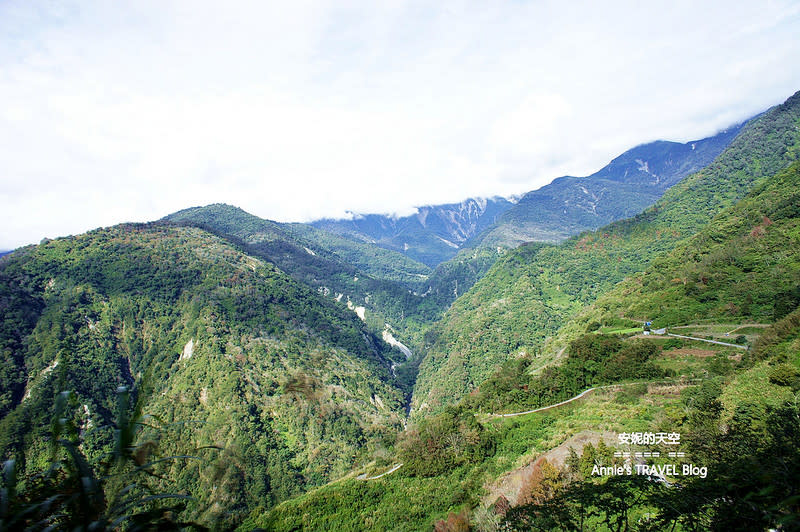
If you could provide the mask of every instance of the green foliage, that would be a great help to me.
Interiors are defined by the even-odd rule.
[[[423,316],[433,316],[438,319],[445,310],[460,296],[466,293],[477,281],[481,279],[496,261],[501,257],[505,250],[498,250],[479,247],[475,248],[463,248],[451,259],[438,265],[424,285],[424,297],[419,304],[417,313]]]
[[[15,459],[17,472],[30,476],[46,467],[49,452],[44,444],[53,407],[48,399],[63,389],[71,389],[79,406],[76,423],[85,434],[81,446],[90,462],[99,459],[110,445],[108,437],[88,427],[109,425],[115,417],[114,391],[121,385],[131,386],[151,374],[149,387],[138,391],[147,411],[167,423],[184,422],[181,429],[151,436],[165,453],[180,454],[179,442],[190,434],[203,446],[222,446],[226,451],[182,464],[163,464],[165,477],[174,479],[176,488],[195,496],[185,503],[188,518],[223,527],[233,526],[255,505],[271,506],[301,491],[347,473],[357,462],[369,460],[373,450],[391,445],[403,414],[404,394],[391,375],[388,346],[368,330],[352,311],[285,275],[271,265],[241,252],[227,241],[195,228],[153,224],[118,226],[19,250],[0,264],[0,296],[6,293],[2,342],[12,362],[1,370],[22,375],[2,384],[8,407],[0,420],[0,449],[3,459]],[[304,374],[314,384],[309,391],[293,389],[289,380]],[[193,419],[205,421],[190,431]]]
[[[377,247],[355,242],[310,226],[299,224],[280,224],[256,217],[238,208],[222,204],[182,210],[165,218],[166,221],[199,227],[226,239],[247,254],[267,260],[298,281],[317,290],[321,294],[332,299],[338,297],[344,302],[350,300],[354,306],[363,306],[381,317],[380,330],[387,319],[395,327],[404,327],[407,317],[414,315],[420,298],[411,291],[421,286],[430,272],[429,268],[408,258],[404,255]]]
[[[617,394],[615,400],[620,403],[627,404],[635,404],[639,402],[643,396],[645,396],[648,392],[648,384],[644,382],[639,384],[623,387]]]
[[[760,360],[772,358],[782,362],[797,358],[798,348],[797,344],[800,339],[800,306],[792,312],[763,331],[753,346],[750,358],[754,360]]]
[[[137,437],[146,425],[158,433],[165,428],[153,426],[158,421],[141,414],[139,407],[131,408],[128,389],[121,387],[117,393],[118,408],[114,425],[96,430],[108,432],[113,429],[113,442],[108,453],[99,461],[91,462],[81,450],[85,441],[79,434],[70,409],[77,405],[74,394],[63,392],[57,396],[50,440],[51,454],[49,466],[42,471],[20,475],[15,459],[4,462],[0,494],[0,526],[4,530],[58,529],[79,530],[123,529],[131,531],[205,529],[195,523],[182,521],[177,517],[185,508],[185,501],[192,498],[186,494],[161,492],[152,480],[168,481],[158,474],[159,467],[166,462],[196,459],[192,456],[159,456],[158,445],[151,440],[138,442]]]
[[[796,480],[800,467],[800,411],[795,403],[785,403],[774,408],[752,403],[741,404],[725,428],[721,422],[718,398],[724,386],[721,381],[715,380],[684,394],[684,408],[688,408],[687,422],[680,430],[688,446],[686,453],[690,462],[707,468],[708,476],[680,476],[669,480],[670,486],[638,474],[603,477],[590,476],[591,468],[596,463],[607,465],[614,463],[611,454],[586,445],[580,458],[574,452],[567,462],[569,469],[562,484],[546,498],[513,508],[506,515],[503,526],[511,530],[576,530],[583,529],[624,530],[737,530],[796,529],[800,522],[800,496]]]
[[[683,347],[685,342],[681,339],[677,338],[670,338],[661,344],[662,349],[665,351],[669,350],[676,349]]]
[[[31,295],[21,284],[25,281],[17,282],[12,282],[5,276],[5,272],[0,271],[0,335],[0,419],[7,415],[13,405],[19,402],[24,394],[26,378],[23,352],[25,339],[35,327],[38,318],[42,311],[43,303],[41,299]]]
[[[403,433],[398,446],[400,459],[403,461],[405,470],[408,474],[428,477],[438,475],[464,464],[481,462],[494,451],[494,443],[491,437],[477,421],[472,413],[463,409],[450,408],[438,415],[425,419],[415,428]]]
[[[556,437],[561,442],[565,425],[558,424],[555,416],[543,415],[510,420],[484,425],[483,432],[494,441],[493,449],[481,460],[468,461],[453,468],[447,468],[435,476],[412,475],[405,465],[395,473],[373,481],[347,479],[324,486],[282,503],[268,511],[256,510],[242,530],[262,527],[268,530],[388,530],[411,531],[430,529],[437,520],[446,520],[448,515],[479,504],[483,486],[508,469],[523,455],[536,448],[543,448]],[[462,411],[456,415],[457,421],[450,426],[472,423],[466,419],[467,413]]]
[[[586,328],[586,332],[592,332],[596,331],[601,328],[601,323],[598,321],[593,321],[588,324]]]
[[[708,372],[712,375],[728,375],[732,373],[734,369],[734,364],[726,353],[717,353],[708,361]]]
[[[714,221],[693,237],[677,246],[674,251],[655,260],[650,267],[599,298],[593,309],[584,312],[580,321],[591,322],[618,315],[649,317],[656,327],[679,325],[699,320],[736,321],[771,321],[775,315],[783,317],[789,314],[787,305],[795,300],[788,297],[800,284],[800,218],[783,217],[783,204],[800,202],[800,161],[757,187],[741,202],[719,214]],[[732,340],[741,346],[747,342],[746,336],[739,334]]]
[[[796,479],[800,471],[800,433],[798,421],[799,412],[796,404],[785,404],[777,408],[760,408],[754,405],[742,404],[737,410],[727,431],[723,432],[716,427],[693,433],[690,438],[695,446],[693,456],[703,456],[714,477],[707,480],[691,478],[683,484],[664,503],[679,503],[683,514],[675,519],[682,522],[698,519],[705,529],[746,528],[751,530],[784,527],[791,530],[799,525],[800,507]]]
[[[545,501],[513,508],[506,517],[504,524],[511,530],[578,530],[585,529],[622,531],[635,529],[635,523],[647,527],[646,523],[639,519],[639,508],[646,508],[656,503],[668,491],[665,487],[649,480],[643,476],[613,476],[602,482],[583,481],[571,484],[555,496]]]
[[[659,415],[681,425],[693,455],[720,469],[719,484],[685,483],[668,493],[683,496],[659,507],[654,486],[613,480],[548,492],[519,522],[547,529],[587,524],[624,529],[653,508],[657,524],[702,528],[732,527],[733,515],[755,529],[796,526],[797,411],[783,400],[796,388],[798,360],[798,203],[800,99],[798,95],[747,126],[716,162],[670,189],[661,201],[638,216],[571,239],[561,245],[529,244],[502,256],[472,288],[497,256],[484,250],[440,267],[429,283],[417,283],[428,269],[377,251],[356,266],[347,262],[368,249],[303,227],[272,224],[223,205],[180,213],[181,222],[121,226],[23,248],[0,261],[0,453],[14,463],[5,469],[4,502],[17,505],[66,491],[64,519],[102,520],[142,505],[141,523],[170,518],[150,495],[174,491],[193,495],[174,508],[187,518],[229,529],[258,507],[249,524],[278,529],[420,529],[474,504],[488,478],[508,470],[522,456],[557,440],[552,431],[560,421],[546,414],[482,425],[474,414],[548,406],[593,386],[666,376],[654,363],[659,343],[611,336],[651,319],[657,327],[701,319],[778,320],[744,357],[745,374],[724,355],[706,361],[711,379],[684,395],[682,406]],[[395,444],[418,358],[403,366],[404,356],[377,337],[387,322],[426,350],[412,404],[418,423]],[[108,456],[124,457],[108,467],[131,463],[150,472],[146,486],[127,490],[123,475],[107,477],[92,470]],[[388,463],[394,449],[405,466],[379,481],[339,480],[366,463]],[[158,421],[143,426],[140,411],[118,407],[112,391],[142,383],[135,398]],[[638,386],[617,395],[611,411],[629,412],[657,403]],[[59,436],[48,440],[53,395],[64,389],[73,390],[70,415],[57,416]],[[732,400],[755,373],[770,399]],[[202,448],[223,448],[174,462],[188,436]],[[737,467],[732,457],[767,465],[760,478]],[[344,305],[366,306],[366,324]],[[437,325],[427,328],[452,299],[459,296]],[[116,434],[93,430],[118,420]],[[572,403],[558,412],[574,422]],[[88,479],[77,489],[64,483],[81,477]],[[638,417],[636,423],[648,424],[656,417]],[[60,455],[53,470],[54,441]]]
[[[773,368],[769,375],[769,381],[774,384],[781,386],[787,386],[795,390],[800,389],[800,371],[795,367],[789,364],[780,364]]]
[[[625,341],[616,336],[588,334],[572,342],[569,347],[567,357],[561,365],[550,367],[537,374],[530,374],[528,369],[533,361],[529,359],[521,359],[505,364],[502,369],[493,375],[473,394],[464,399],[464,404],[477,410],[495,413],[531,409],[561,402],[589,388],[624,381],[661,378],[668,375],[653,364],[652,360],[661,350],[655,342],[644,340]]]
[[[301,238],[321,249],[331,253],[346,263],[354,266],[361,271],[373,278],[398,282],[409,288],[414,289],[422,286],[431,273],[431,268],[414,260],[402,253],[366,243],[357,242],[306,224],[290,224],[289,228],[294,236]]]
[[[788,315],[796,308],[800,307],[800,286],[799,286],[781,293],[776,294],[774,304],[773,319],[777,321]],[[792,211],[792,215],[785,217],[798,218],[800,215],[796,211]],[[779,214],[784,214],[783,208]]]
[[[388,324],[415,353],[421,332],[426,325],[439,317],[452,299],[420,296],[414,290],[422,291],[431,269],[399,253],[364,243],[356,242],[305,224],[280,224],[259,218],[230,205],[216,204],[177,212],[165,218],[168,222],[197,227],[217,235],[249,255],[268,261],[303,285],[312,287],[323,297],[331,301],[335,299],[340,308],[365,307],[365,322],[373,334],[380,335]],[[384,353],[395,364],[395,373],[401,377],[396,382],[403,390],[406,397],[410,397],[420,359],[416,356],[407,362],[405,355],[396,350],[388,350]]]
[[[684,239],[699,232],[715,215],[737,203],[753,188],[753,199],[765,190],[779,199],[761,238],[782,227],[777,212],[791,212],[793,184],[785,180],[771,191],[759,186],[796,157],[799,95],[749,125],[715,164],[675,186],[656,206],[631,220],[619,222],[597,232],[581,235],[560,246],[537,244],[525,246],[502,257],[481,281],[452,305],[441,322],[425,334],[426,358],[421,366],[413,406],[417,420],[460,399],[466,412],[514,410],[551,404],[597,384],[665,375],[651,362],[658,352],[658,341],[628,341],[605,333],[633,327],[636,321],[680,318],[686,296],[710,309],[715,291],[680,283],[681,297],[663,299],[653,313],[620,313],[616,301],[600,302],[585,319],[569,320],[625,277],[636,274]],[[657,502],[666,495],[662,487],[638,478],[577,484],[549,506],[534,511],[543,529],[574,529],[581,525],[622,529],[638,524],[646,529],[666,528],[676,523],[688,529],[705,529],[709,524],[706,503],[696,505],[688,486],[679,500],[670,498],[671,507]],[[404,497],[391,500],[398,506],[392,526],[408,515],[408,529],[420,528],[461,508],[443,504],[451,492],[420,488],[428,480],[447,487],[468,465],[440,466],[453,456],[438,451],[427,461],[423,441],[438,443],[437,436],[456,433],[457,423],[432,417],[436,422],[404,449],[403,459],[414,466],[385,480],[386,494],[404,486]],[[358,511],[350,510],[348,504],[372,495],[382,502],[364,503],[363,512],[386,512],[389,505],[380,495],[361,487],[351,496],[355,483],[346,487],[331,486],[280,506],[261,522],[279,530],[335,524],[343,529],[358,520]],[[719,433],[727,375],[739,370],[726,355],[707,360],[709,372],[721,376],[684,395],[684,403],[663,416],[676,420],[698,457],[711,461],[713,448],[701,442],[712,442]],[[535,438],[502,428],[495,438],[495,453],[482,464],[528,452]],[[754,356],[789,356],[797,332],[771,329],[764,333],[774,339],[754,348]],[[790,276],[775,291],[791,293],[794,271],[789,250],[796,249],[784,235],[757,253],[790,258],[781,272]],[[699,254],[728,238],[725,222],[712,221],[711,232],[696,236],[695,247]],[[637,276],[614,296],[628,305],[647,300],[651,284],[636,289]],[[739,286],[746,312],[735,317],[762,317],[775,312]],[[630,392],[617,395],[619,409],[654,400],[632,385]],[[763,431],[764,409],[751,409],[750,420]],[[319,501],[336,501],[336,506],[316,510]],[[669,348],[683,347],[683,340],[665,341]],[[746,232],[765,222],[758,216]],[[724,308],[719,315],[731,316],[732,308]],[[758,267],[757,261],[747,260],[747,268]],[[735,423],[738,431],[747,425],[744,421]],[[572,406],[558,412],[567,417]],[[636,417],[644,425],[653,419]],[[693,264],[689,257],[682,257],[683,264]],[[547,339],[562,329],[555,341]],[[429,517],[420,525],[419,514]],[[418,467],[423,474],[410,476]],[[423,476],[427,468],[434,477]],[[561,365],[548,365],[556,358]],[[431,502],[421,502],[420,493]],[[508,426],[525,421],[514,419]]]

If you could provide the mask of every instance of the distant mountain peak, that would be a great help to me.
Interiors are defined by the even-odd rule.
[[[332,220],[324,219],[311,222],[313,226],[359,241],[373,242],[384,248],[399,251],[418,261],[433,267],[453,256],[464,243],[497,221],[500,215],[514,204],[510,201],[499,196],[467,198],[457,203],[437,205],[421,205],[414,214],[403,216],[384,214],[360,214],[349,219]]]
[[[591,175],[583,177],[567,176],[558,177],[549,184],[520,196],[513,206],[504,213],[497,225],[478,238],[479,245],[511,247],[530,241],[556,242],[585,230],[595,229],[615,220],[633,216],[659,199],[664,192],[687,176],[703,168],[728,146],[747,122],[727,128],[711,137],[684,143],[660,140],[639,145],[626,151],[613,159],[604,167]]]

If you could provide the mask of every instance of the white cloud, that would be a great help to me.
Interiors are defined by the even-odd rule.
[[[433,7],[425,2],[278,3],[142,2],[127,4],[96,2],[39,3],[14,1],[0,4],[0,225],[0,249],[122,221],[154,219],[184,207],[221,201],[236,204],[260,216],[281,220],[305,220],[354,212],[412,212],[415,205],[458,201],[468,196],[521,193],[563,174],[586,175],[632,145],[658,138],[685,140],[702,137],[785,99],[800,87],[799,7],[795,2],[746,3],[586,3],[449,2]]]

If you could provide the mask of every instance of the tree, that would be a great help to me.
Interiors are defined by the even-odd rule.
[[[563,481],[562,473],[544,457],[539,459],[535,462],[531,473],[523,482],[518,500],[518,504],[528,504],[530,503],[541,504],[553,498],[561,488]]]

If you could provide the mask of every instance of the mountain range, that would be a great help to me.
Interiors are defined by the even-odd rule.
[[[740,132],[747,121],[722,131],[711,137],[685,143],[658,141],[640,145],[621,154],[600,170],[587,177],[562,176],[541,188],[527,193],[510,209],[501,216],[498,222],[484,235],[477,237],[481,245],[512,247],[531,241],[558,242],[583,231],[596,229],[617,220],[634,216],[657,201],[667,189],[709,164],[727,147]]]
[[[181,527],[193,522],[212,529],[323,530],[593,529],[616,528],[757,529],[800,527],[797,485],[800,463],[796,394],[800,389],[800,198],[800,96],[798,92],[783,104],[711,138],[687,143],[656,142],[633,148],[588,178],[564,177],[515,201],[497,198],[426,207],[408,218],[373,215],[303,224],[272,223],[225,203],[185,209],[155,222],[114,226],[18,249],[0,259],[0,452],[4,462],[0,522],[10,527],[51,526]],[[655,483],[640,475],[596,475],[592,466],[625,467],[616,433],[679,433],[682,455],[711,471],[709,478],[671,476]],[[664,465],[668,449],[652,445],[648,463]]]
[[[783,105],[773,109],[749,123],[728,147],[713,163],[670,188],[658,202],[635,217],[610,224],[597,231],[583,233],[556,245],[537,243],[524,245],[508,253],[464,295],[455,302],[444,317],[428,331],[427,356],[421,367],[415,388],[414,408],[440,408],[457,400],[473,389],[511,357],[535,355],[539,366],[549,362],[565,347],[549,338],[565,326],[570,317],[628,276],[644,269],[654,258],[672,250],[676,243],[696,233],[720,211],[740,200],[756,185],[788,165],[795,159],[800,140],[796,127],[800,116],[800,98],[794,96]],[[465,336],[462,331],[474,331],[472,336]]]
[[[626,151],[600,170],[587,177],[558,177],[547,185],[516,198],[470,198],[460,203],[419,207],[417,214],[401,217],[373,214],[354,214],[351,220],[324,219],[312,222],[314,226],[356,241],[367,242],[403,253],[417,261],[433,267],[455,256],[459,249],[485,246],[511,248],[530,241],[557,242],[587,229],[594,229],[616,220],[632,216],[653,203],[671,186],[710,163],[738,134],[746,122],[731,127],[711,137],[685,143],[658,141],[645,144]]]

